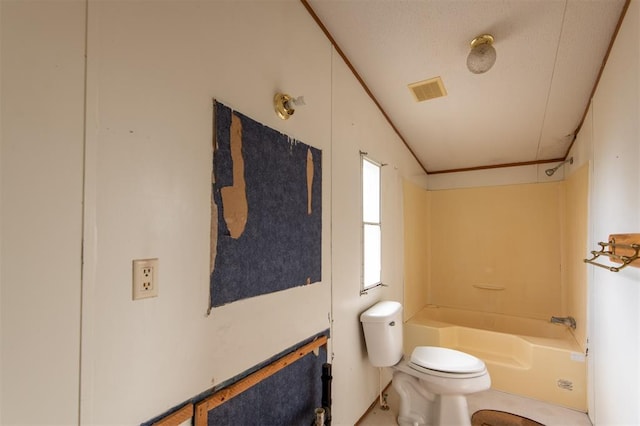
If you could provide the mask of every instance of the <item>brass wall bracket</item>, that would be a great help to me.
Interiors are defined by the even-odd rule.
[[[640,234],[619,234],[617,235],[611,235],[608,242],[597,242],[601,249],[591,251],[592,257],[588,259],[584,259],[584,262],[606,269],[612,272],[618,272],[628,266],[640,266],[638,263],[640,251],[640,243],[634,241],[640,241]],[[619,266],[611,266],[595,262],[601,256],[605,256],[613,262],[622,264]],[[632,265],[635,261],[636,265]]]

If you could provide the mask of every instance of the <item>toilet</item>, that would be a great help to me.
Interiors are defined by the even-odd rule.
[[[491,383],[490,376],[483,361],[467,353],[447,348],[428,346],[419,346],[414,349],[409,359],[403,356],[402,304],[394,301],[380,301],[361,314],[360,319],[363,326],[368,357],[374,367],[391,367],[393,371],[392,385],[399,395],[400,401],[398,424],[402,426],[435,425],[471,425],[465,395],[490,389]]]

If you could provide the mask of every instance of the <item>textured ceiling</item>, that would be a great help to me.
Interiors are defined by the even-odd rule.
[[[432,172],[551,160],[564,158],[583,117],[625,4],[624,0],[370,0],[304,0],[370,91],[401,136],[428,172]],[[497,60],[493,68],[484,74],[473,74],[465,68],[470,40],[485,32],[494,35]],[[416,102],[407,85],[437,76],[442,77],[448,96],[420,103]]]

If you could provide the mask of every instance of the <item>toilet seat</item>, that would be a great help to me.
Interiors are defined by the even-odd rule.
[[[448,348],[427,346],[421,346],[415,348],[408,363],[411,368],[420,372],[440,377],[457,378],[470,378],[479,376],[486,373],[486,367],[483,361],[469,354]]]

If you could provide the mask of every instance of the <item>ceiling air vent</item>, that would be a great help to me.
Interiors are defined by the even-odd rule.
[[[417,102],[421,102],[432,99],[448,95],[447,93],[442,80],[440,77],[435,77],[430,79],[414,83],[407,85],[413,94]]]

